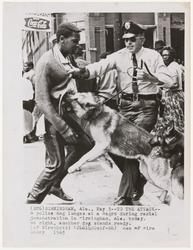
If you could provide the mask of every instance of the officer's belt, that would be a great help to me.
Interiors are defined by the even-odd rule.
[[[161,96],[160,94],[152,94],[148,95],[138,94],[137,97],[138,100],[156,100],[156,101],[160,100]],[[123,93],[122,92],[121,99],[122,99],[130,101],[133,101],[134,99],[134,98],[133,94]]]

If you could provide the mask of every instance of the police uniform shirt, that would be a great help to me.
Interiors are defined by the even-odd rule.
[[[131,94],[132,92],[132,72],[133,68],[132,55],[126,47],[110,55],[106,58],[96,63],[91,64],[86,67],[89,71],[90,75],[90,78],[101,76],[107,72],[112,69],[117,69],[117,76],[118,88],[121,89],[127,88],[123,92]],[[136,60],[137,58],[138,67],[142,67],[142,68],[147,74],[149,70],[149,72],[156,77],[159,81],[167,84],[171,86],[172,81],[169,73],[167,69],[160,54],[154,50],[142,47],[140,51],[136,53]],[[145,80],[137,80],[138,86],[139,94],[155,94],[159,92],[158,81],[157,83],[153,83],[149,81]]]

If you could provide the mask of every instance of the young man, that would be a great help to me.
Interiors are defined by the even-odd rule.
[[[61,182],[66,175],[68,167],[80,158],[80,156],[88,150],[77,144],[77,138],[61,116],[59,114],[59,99],[62,93],[64,93],[69,89],[76,91],[76,83],[74,79],[68,75],[68,71],[73,68],[69,56],[77,45],[80,39],[79,30],[76,26],[70,23],[64,23],[58,26],[57,35],[57,42],[52,49],[46,52],[40,59],[37,64],[36,69],[35,81],[36,87],[36,102],[38,107],[43,113],[45,117],[45,129],[46,133],[44,136],[44,141],[46,149],[46,153],[45,168],[37,179],[32,189],[28,195],[27,202],[29,204],[42,202],[47,194],[52,194],[60,198],[66,202],[73,202],[73,199],[64,193],[60,185]],[[64,146],[70,144],[73,149],[72,149],[67,160],[65,156]]]
[[[159,85],[167,88],[171,87],[173,83],[161,56],[158,52],[143,47],[145,40],[145,29],[144,27],[133,22],[127,22],[123,24],[124,32],[123,38],[125,43],[125,48],[118,51],[110,55],[105,59],[89,65],[83,70],[76,69],[71,71],[75,77],[90,78],[105,75],[109,70],[116,69],[117,71],[117,89],[123,91],[119,100],[119,109],[122,114],[134,123],[150,132],[153,128],[157,120],[157,116],[159,103]],[[132,200],[134,191],[137,191],[137,196],[134,198],[138,199],[142,193],[144,182],[140,177],[139,169],[137,160],[128,160],[118,157],[112,155],[113,159],[120,169],[123,175],[121,181],[118,194],[118,198],[114,205],[133,205]],[[103,79],[105,82],[105,77]]]

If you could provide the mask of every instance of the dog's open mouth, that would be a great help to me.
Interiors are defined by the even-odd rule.
[[[77,117],[81,118],[86,114],[87,110],[87,109],[84,102],[80,101],[83,100],[78,96],[80,95],[73,93],[70,92],[66,93],[63,99],[62,105],[62,109],[65,111],[74,113]]]
[[[79,99],[75,99],[74,101],[73,99],[71,103],[73,104],[73,101],[75,105],[78,104],[81,108],[85,110],[85,104],[82,104],[82,103],[77,100]]]

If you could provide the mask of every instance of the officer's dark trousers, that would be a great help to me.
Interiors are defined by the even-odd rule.
[[[158,102],[155,100],[145,100],[135,101],[121,100],[120,107],[120,113],[122,114],[135,124],[145,129],[149,132],[151,131],[156,123],[157,119],[158,109]],[[123,197],[127,198],[132,197],[134,191],[143,189],[144,183],[144,179],[140,177],[139,166],[139,161],[131,159],[126,159],[116,156],[111,155],[111,156],[122,173],[122,176],[119,188],[118,195],[119,197]]]
[[[80,157],[92,148],[83,144],[75,144],[72,146],[68,146],[68,153],[65,158],[65,145],[66,143],[64,139],[60,134],[60,133],[56,131],[52,124],[45,120],[45,127],[46,133],[44,136],[44,142],[46,149],[45,163],[45,167],[37,179],[30,193],[40,202],[45,198],[49,191],[52,186],[57,186],[59,187],[62,180],[67,175],[67,171],[70,166],[77,161]]]

